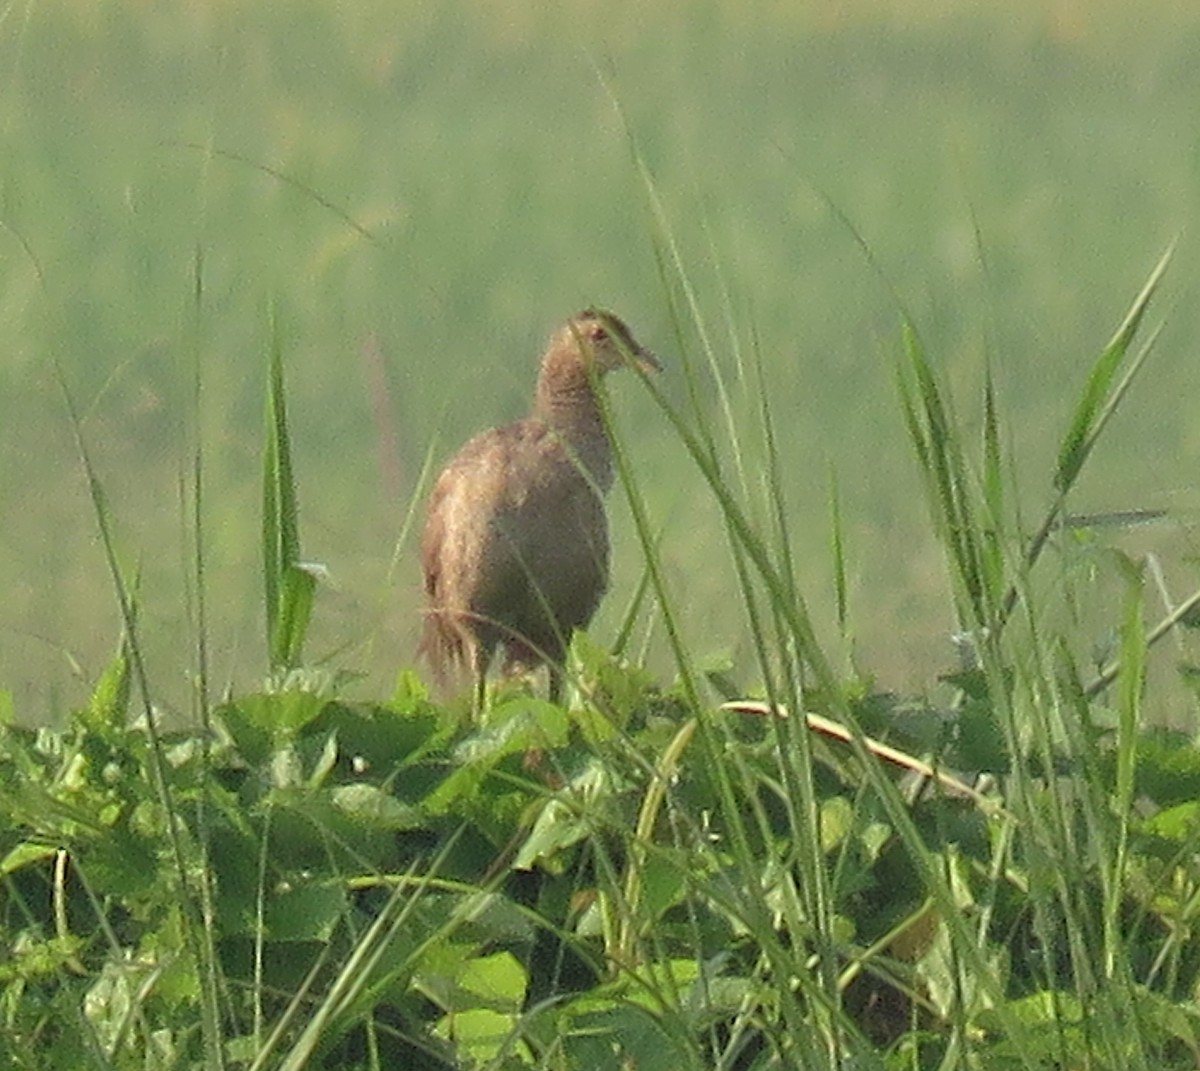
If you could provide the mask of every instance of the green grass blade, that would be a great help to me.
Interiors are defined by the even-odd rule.
[[[1053,482],[1057,492],[1039,528],[1029,542],[1025,554],[1025,570],[1030,570],[1040,557],[1054,531],[1058,528],[1066,496],[1073,487],[1105,427],[1114,414],[1150,355],[1161,333],[1162,325],[1157,326],[1130,363],[1123,376],[1114,384],[1115,377],[1174,253],[1173,242],[1159,260],[1112,340],[1102,353],[1094,366],[1070,427],[1059,449],[1057,466]],[[997,621],[1000,628],[1005,624],[1020,596],[1015,584],[1006,592]]]
[[[293,668],[299,663],[311,616],[316,587],[316,576],[312,570],[300,564],[290,563],[284,569],[279,610],[274,639],[279,659],[275,667]]]
[[[983,564],[988,560],[973,498],[973,485],[949,402],[912,322],[903,320],[902,337],[907,375],[900,373],[901,400],[905,421],[923,472],[932,513],[949,556],[952,574],[960,592],[959,618],[964,626],[981,629],[990,622],[990,609],[999,587]]]
[[[203,367],[201,359],[200,331],[204,292],[204,266],[203,249],[197,244],[193,256],[191,359],[191,420],[193,440],[191,444],[191,507],[187,514],[193,558],[190,571],[196,638],[196,690],[194,698],[201,722],[208,730],[210,712],[206,553],[203,517],[204,513],[205,467],[202,430],[203,402]]]
[[[985,372],[983,442],[983,495],[991,518],[997,520],[1004,515],[1004,490],[1002,456],[998,414],[994,380],[989,362]]]
[[[1121,928],[1120,916],[1126,890],[1130,827],[1134,800],[1134,782],[1137,736],[1141,722],[1141,704],[1146,674],[1146,630],[1143,612],[1144,569],[1127,561],[1128,586],[1121,635],[1120,655],[1121,667],[1117,683],[1116,779],[1113,808],[1117,826],[1117,843],[1108,890],[1106,908],[1105,970],[1109,979],[1113,977],[1125,938]]]
[[[840,635],[845,639],[848,635],[848,604],[844,525],[839,487],[836,471],[831,462],[829,477],[829,493],[831,524],[831,548],[834,572],[834,587],[837,619]]]
[[[1174,253],[1174,241],[1160,258],[1117,331],[1095,362],[1067,433],[1060,446],[1054,487],[1061,492],[1066,492],[1075,482],[1102,429],[1107,414],[1111,413],[1110,396],[1116,376]]]
[[[264,593],[269,664],[272,671],[295,667],[300,661],[312,605],[314,577],[300,565],[298,505],[291,457],[281,343],[277,323],[272,314],[266,405],[266,438],[264,447],[262,529]]]
[[[982,502],[986,524],[980,537],[985,581],[989,591],[997,594],[1005,589],[1005,559],[1003,539],[1003,526],[1005,515],[1005,494],[1001,437],[994,381],[989,363],[985,372],[982,459]]]

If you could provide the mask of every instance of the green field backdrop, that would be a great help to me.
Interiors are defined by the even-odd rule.
[[[186,511],[194,444],[202,444],[211,641],[216,680],[246,685],[264,672],[258,541],[264,367],[274,318],[286,362],[305,556],[328,567],[308,654],[369,675],[362,688],[382,695],[413,656],[420,612],[415,532],[405,530],[428,457],[440,462],[472,431],[523,412],[545,334],[568,312],[594,302],[617,309],[664,361],[666,391],[685,407],[688,361],[697,375],[700,415],[716,427],[723,418],[703,339],[728,386],[751,486],[763,468],[754,447],[758,386],[738,372],[761,358],[777,428],[800,578],[834,649],[829,487],[835,473],[846,523],[855,658],[885,684],[912,685],[951,660],[949,599],[895,395],[900,301],[953,381],[965,414],[990,359],[1003,395],[1015,473],[1032,517],[1048,499],[1054,451],[1090,365],[1165,246],[1182,235],[1160,312],[1169,316],[1153,365],[1105,439],[1074,512],[1166,507],[1165,523],[1110,538],[1159,555],[1176,593],[1194,589],[1200,497],[1200,287],[1194,226],[1200,202],[1200,7],[1192,2],[721,2],[717,0],[440,3],[47,2],[0,8],[0,682],[23,720],[55,718],[81,697],[119,639],[118,615],[55,367],[76,399],[130,575],[137,574],[152,686],[165,703],[183,706],[193,651]],[[612,382],[619,422],[657,528],[686,641],[695,655],[748,669],[749,650],[722,526],[699,478],[635,379]],[[638,579],[640,556],[619,491],[613,503],[617,556],[613,592],[593,631],[607,643]],[[652,622],[645,653],[656,673],[671,670]],[[200,428],[193,427],[193,369],[201,371]],[[881,272],[873,271],[846,222],[869,244]]]

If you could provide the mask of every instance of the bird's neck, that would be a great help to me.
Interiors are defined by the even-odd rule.
[[[573,368],[544,368],[538,382],[533,415],[558,434],[574,457],[586,470],[601,492],[607,492],[613,480],[611,448],[599,403],[586,371],[577,365]]]

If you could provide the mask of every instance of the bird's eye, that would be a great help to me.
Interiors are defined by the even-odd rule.
[[[600,325],[593,325],[588,335],[593,343],[598,343],[605,341],[608,336],[606,329]]]

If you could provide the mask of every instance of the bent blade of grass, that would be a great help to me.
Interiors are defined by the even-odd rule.
[[[233,151],[220,148],[213,145],[182,141],[162,143],[167,147],[175,147],[200,152],[207,158],[220,159],[250,168],[261,173],[298,192],[304,197],[332,214],[361,237],[370,242],[377,242],[376,235],[351,215],[349,211],[337,204],[314,188],[286,172]]]
[[[959,776],[941,767],[936,767],[915,756],[866,735],[859,739],[869,753],[884,761],[916,774],[929,781],[936,781],[950,796],[970,800],[985,814],[991,816],[1008,817],[1002,804],[975,789]],[[842,743],[853,744],[856,736],[845,726],[815,713],[805,712],[804,723],[809,730]],[[764,717],[789,718],[789,709],[755,700],[736,700],[723,703],[721,709]]]

